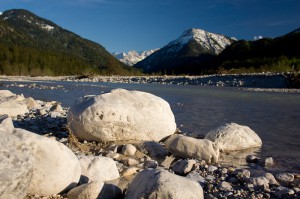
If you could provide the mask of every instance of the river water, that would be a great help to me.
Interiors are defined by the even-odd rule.
[[[85,95],[104,93],[116,88],[122,88],[130,90],[138,90],[148,92],[158,96],[169,102],[174,113],[178,128],[184,132],[191,135],[200,137],[215,128],[225,123],[232,122],[248,126],[260,136],[263,142],[263,148],[236,154],[224,154],[221,159],[221,163],[228,165],[232,164],[240,166],[250,167],[254,165],[246,165],[244,158],[249,153],[254,154],[263,159],[267,157],[272,157],[275,162],[275,166],[268,169],[274,171],[278,170],[283,171],[296,172],[300,172],[300,93],[276,93],[266,92],[244,91],[235,87],[186,86],[151,84],[131,84],[109,83],[89,83],[67,82],[35,82],[36,86],[44,89],[30,88],[27,87],[33,82],[18,82],[6,88],[17,94],[23,93],[27,97],[48,101],[54,100],[62,102],[62,105],[68,107],[72,105],[76,99]],[[7,86],[15,82],[6,82]],[[25,85],[20,89],[19,84]],[[51,91],[50,87],[55,87]],[[254,167],[260,167],[255,164]]]

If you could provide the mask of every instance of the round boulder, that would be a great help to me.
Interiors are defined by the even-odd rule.
[[[11,134],[9,129],[0,128],[0,159],[1,157],[0,166],[0,198],[15,199],[23,199],[26,195],[30,180],[32,178],[34,157],[32,153],[35,147],[33,142],[28,142],[17,137]]]
[[[172,135],[165,141],[165,145],[168,150],[173,154],[184,158],[194,158],[200,160],[204,160],[208,163],[214,163],[218,162],[219,155],[219,151],[218,147],[215,146],[214,143],[209,140],[205,139],[198,139],[186,136],[180,135]]]
[[[165,198],[180,199],[185,198],[194,199],[202,199],[204,198],[203,194],[203,190],[199,183],[190,179],[176,175],[164,170],[153,170],[145,169],[136,176],[133,180],[129,186],[126,194],[125,199],[153,198]]]
[[[149,93],[137,91],[129,91],[122,89],[117,89],[108,93],[96,96],[86,96],[80,99],[70,108],[68,116],[68,122],[73,133],[79,138],[84,140],[104,142],[113,141],[158,141],[167,136],[173,134],[176,130],[176,125],[174,116],[168,103],[164,100],[156,96]]]
[[[62,144],[56,141],[30,132],[22,129],[15,128],[11,133],[25,142],[26,141],[34,143],[35,147],[35,151],[32,151],[34,157],[32,178],[31,179],[27,191],[28,194],[44,196],[48,196],[53,195],[72,188],[76,186],[80,178],[81,174],[81,169],[80,164],[77,158],[73,152],[69,148]]]
[[[220,151],[227,151],[242,150],[257,147],[261,147],[262,145],[262,141],[258,135],[252,130],[249,127],[240,125],[235,123],[228,123],[216,129],[209,132],[205,137],[205,139],[211,140],[213,142],[219,147]]]

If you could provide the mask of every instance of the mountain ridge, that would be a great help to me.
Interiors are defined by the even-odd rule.
[[[42,74],[46,72],[38,61],[42,60],[42,64],[46,66],[48,71],[51,71],[52,75],[60,75],[72,73],[77,74],[83,73],[116,74],[129,74],[135,71],[122,63],[110,54],[102,45],[81,37],[76,34],[57,25],[51,21],[40,17],[27,10],[21,9],[11,9],[3,12],[0,16],[0,42],[3,46],[2,50],[7,54],[6,57],[15,56],[16,53],[11,54],[7,48],[12,48],[19,54],[25,53],[23,47],[32,52],[28,55],[35,59],[30,63],[24,63],[18,62],[19,58],[18,57],[14,57],[9,60],[2,61],[2,67],[0,73],[5,73],[8,69],[11,73],[15,73],[12,67],[21,67],[20,65],[28,65],[38,70]],[[33,72],[28,70],[25,72],[27,66],[22,66],[23,73],[29,75]],[[47,54],[48,52],[51,59],[41,58],[42,54]],[[33,50],[35,54],[40,52],[40,55],[33,54]],[[52,57],[57,55],[57,59]],[[64,68],[63,72],[59,71]],[[79,68],[81,64],[83,68]]]
[[[165,46],[151,55],[145,59],[137,63],[134,67],[140,68],[144,70],[144,72],[157,72],[169,74],[180,74],[182,73],[191,74],[193,73],[200,74],[211,69],[205,68],[205,64],[209,61],[215,57],[227,46],[236,41],[226,36],[219,34],[212,33],[204,30],[192,28],[183,32],[183,34],[178,38],[170,42]]]

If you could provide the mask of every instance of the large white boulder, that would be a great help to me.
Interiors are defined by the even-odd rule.
[[[107,181],[114,180],[120,177],[116,164],[113,159],[107,157],[97,156],[84,156],[79,159],[79,161],[81,166],[82,174],[82,179],[81,181],[85,183],[92,181],[103,181],[103,182]]]
[[[209,140],[205,139],[198,139],[186,136],[180,135],[172,135],[165,141],[165,145],[168,150],[175,155],[180,156],[184,158],[194,158],[200,160],[204,160],[208,163],[214,163],[218,162],[219,155],[219,151],[218,147],[215,146],[214,143]]]
[[[29,140],[23,140],[18,137],[11,134],[12,128],[6,128],[5,124],[1,123],[0,126],[0,174],[0,198],[11,199],[23,199],[26,195],[29,184],[33,174],[33,167],[34,157],[32,153],[35,149],[35,144]],[[8,120],[9,118],[5,119]]]
[[[14,94],[7,90],[0,90],[0,115],[2,115],[6,114],[10,116],[15,117],[15,116],[24,114],[29,111],[28,110],[26,103],[22,103],[22,100],[24,100],[24,98],[23,96]]]
[[[179,199],[185,198],[194,199],[202,199],[204,198],[203,194],[203,190],[199,183],[180,176],[176,175],[164,170],[150,170],[146,169],[139,173],[133,180],[129,186],[125,198],[128,199],[153,198]]]
[[[22,140],[34,143],[35,149],[33,152],[34,159],[33,166],[33,171],[31,179],[27,190],[28,194],[46,196],[57,194],[65,190],[72,188],[77,185],[81,175],[81,168],[78,160],[74,153],[68,148],[64,145],[54,140],[44,137],[38,135],[22,129],[15,128],[11,133],[12,135],[17,137]]]
[[[151,140],[158,141],[167,136],[172,135],[176,130],[176,125],[174,116],[168,103],[164,100],[156,96],[149,93],[137,91],[129,91],[122,89],[117,89],[108,93],[96,96],[86,96],[78,100],[73,107],[70,108],[68,116],[68,121],[73,132],[78,138],[86,140],[93,140],[102,142],[115,141],[132,141]]]
[[[242,150],[257,147],[261,147],[262,145],[262,141],[258,135],[252,130],[249,127],[240,125],[235,123],[228,123],[224,125],[219,127],[214,130],[210,131],[205,137],[205,139],[211,140],[213,142],[218,146],[221,151],[225,151]]]

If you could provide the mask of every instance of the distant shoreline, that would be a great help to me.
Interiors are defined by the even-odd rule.
[[[157,84],[180,85],[193,85],[208,86],[231,87],[238,87],[244,90],[250,91],[269,92],[283,92],[300,93],[300,89],[294,89],[290,88],[291,84],[289,80],[291,74],[273,73],[262,73],[258,74],[226,74],[215,75],[193,76],[93,76],[89,77],[81,76],[59,76],[55,77],[45,76],[36,77],[24,76],[0,76],[0,86],[1,82],[10,81],[61,81],[84,82],[95,82],[118,83],[138,83],[143,84],[148,83]]]

